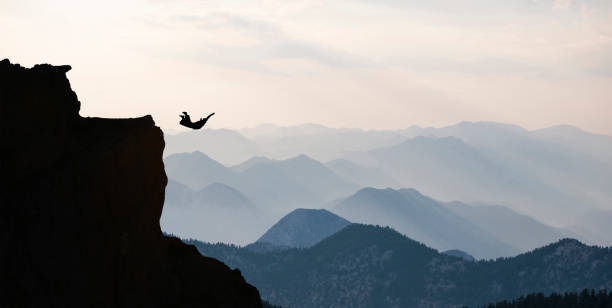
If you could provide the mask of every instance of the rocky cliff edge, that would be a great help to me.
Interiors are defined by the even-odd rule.
[[[257,289],[245,282],[239,270],[232,270],[217,260],[201,256],[193,246],[184,244],[177,239],[164,237],[159,226],[167,180],[162,159],[164,144],[163,133],[155,124],[151,116],[129,119],[84,118],[79,115],[80,103],[66,76],[70,66],[37,65],[29,69],[11,63],[5,59],[0,62],[0,218],[0,307],[262,307]]]

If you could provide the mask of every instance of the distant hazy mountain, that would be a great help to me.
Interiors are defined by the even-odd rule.
[[[359,187],[354,184],[346,182],[335,173],[324,165],[317,161],[305,155],[300,155],[293,158],[277,162],[269,165],[277,167],[281,170],[288,176],[310,191],[325,198],[337,198],[355,192]]]
[[[351,223],[347,220],[324,209],[297,209],[288,214],[275,224],[261,237],[256,241],[259,243],[267,243],[274,246],[303,248],[311,246],[319,242],[323,239],[335,233]]]
[[[397,188],[401,187],[400,183],[381,169],[376,167],[363,166],[344,159],[336,159],[324,164],[337,174],[342,177],[345,181],[355,183],[361,186],[366,187],[384,188],[388,187]]]
[[[221,164],[202,153],[197,151],[190,153],[184,153],[172,154],[164,159],[165,170],[169,178],[177,181],[193,189],[199,190],[213,183],[232,183],[235,176],[233,172]]]
[[[315,124],[309,124],[287,127],[266,124],[253,128],[248,128],[237,131],[222,129],[205,129],[201,131],[194,131],[175,133],[165,135],[166,145],[164,156],[178,153],[199,151],[206,153],[214,159],[226,165],[233,165],[238,164],[254,156],[264,156],[276,159],[286,159],[304,154],[322,161],[327,161],[338,158],[348,152],[353,151],[362,151],[395,144],[405,139],[400,133],[393,131],[366,131],[359,129],[341,129],[329,128]]]
[[[494,203],[507,205],[533,215],[546,222],[567,225],[579,222],[571,218],[578,218],[582,212],[599,208],[612,210],[612,186],[608,185],[612,180],[612,136],[598,135],[585,132],[575,127],[565,125],[534,131],[528,131],[518,126],[489,122],[463,122],[458,124],[437,129],[415,127],[402,131],[406,136],[455,137],[477,150],[481,155],[503,167],[499,170],[512,170],[499,175],[511,175],[515,183],[528,184],[518,188],[513,194],[502,195],[503,200],[497,200],[486,195],[482,195],[481,201],[493,201]],[[464,200],[476,199],[462,196],[449,198]],[[441,197],[441,193],[427,191]],[[590,222],[579,221],[585,226]],[[418,187],[418,182],[412,185]]]
[[[440,253],[408,238],[389,228],[352,224],[310,248],[258,253],[242,248],[220,244],[214,245],[191,241],[202,254],[219,259],[231,267],[240,269],[246,280],[255,285],[264,299],[272,303],[290,307],[425,307],[474,306],[537,292],[549,293],[581,290],[585,288],[612,288],[612,249],[586,246],[575,240],[563,240],[518,256],[490,261],[471,262]]]
[[[603,135],[590,133],[573,126],[567,125],[560,125],[533,131],[532,135],[536,138],[568,147],[578,152],[584,153],[609,164],[612,164],[612,136]]]
[[[166,187],[165,194],[165,199],[164,203],[167,205],[170,204],[174,206],[178,206],[182,207],[192,205],[194,198],[194,191],[185,185],[179,182],[169,179]]]
[[[562,126],[526,133],[508,133],[494,132],[496,142],[479,142],[479,146],[491,157],[497,157],[513,169],[522,170],[539,181],[545,183],[570,197],[572,207],[576,208],[576,204],[580,204],[579,209],[584,210],[590,207],[611,209],[612,199],[612,186],[608,185],[612,180],[612,157],[606,154],[612,152],[612,137],[587,133],[570,126]],[[490,126],[474,124],[464,126],[470,126],[472,131],[491,131]],[[552,136],[545,138],[546,132],[562,136],[560,140]],[[474,144],[478,142],[474,137],[470,143]]]
[[[239,132],[249,138],[258,139],[263,139],[272,140],[287,137],[329,134],[337,133],[338,129],[325,127],[325,126],[317,124],[308,123],[294,126],[279,126],[272,124],[263,124],[255,127],[243,129]]]
[[[255,156],[239,164],[230,167],[230,169],[236,172],[241,172],[246,170],[252,167],[257,164],[271,162],[272,160],[266,157],[260,156]]]
[[[466,261],[473,262],[477,260],[474,257],[467,253],[461,250],[455,249],[451,250],[448,250],[441,253],[451,256],[454,256],[462,259]]]
[[[563,151],[550,151],[518,142],[508,151],[469,145],[461,139],[453,137],[432,138],[428,137],[416,137],[398,145],[366,152],[354,153],[348,158],[359,163],[378,166],[406,186],[414,187],[428,194],[446,200],[480,201],[507,206],[536,217],[549,223],[568,225],[575,223],[579,214],[598,205],[593,203],[595,195],[603,201],[605,194],[599,191],[590,198],[577,190],[577,186],[570,185],[572,176],[584,178],[584,171],[573,170],[582,166],[594,175],[597,173],[597,186],[591,186],[591,189],[605,189],[601,186],[608,177],[604,167],[600,166],[600,171],[592,171],[598,168],[589,164],[589,160],[571,161]],[[526,149],[534,150],[527,153]]]
[[[256,207],[250,200],[237,190],[227,185],[219,183],[214,183],[194,193],[194,198],[198,203],[238,209],[244,209],[246,210],[256,208]]]
[[[437,201],[423,195],[413,189],[399,189],[401,190],[364,188],[348,198],[336,201],[332,209],[342,216],[351,221],[370,224],[387,225],[414,239],[440,250],[461,249],[479,258],[493,258],[518,254],[520,250],[505,243],[486,232],[478,226],[458,215]]]
[[[582,221],[585,223],[581,226],[573,226],[569,229],[578,234],[588,237],[589,233],[601,238],[601,239],[598,243],[603,243],[603,245],[612,245],[612,210],[596,210],[592,211],[587,211],[583,214]]]
[[[265,156],[275,159],[286,159],[303,153],[320,161],[327,161],[339,158],[348,152],[365,151],[398,144],[408,139],[419,136],[434,137],[444,137],[453,136],[461,139],[470,145],[490,147],[505,147],[511,143],[530,141],[543,142],[547,144],[555,144],[612,164],[612,136],[593,134],[569,125],[561,125],[533,131],[529,131],[515,125],[492,122],[462,122],[457,124],[439,128],[411,126],[407,129],[380,131],[340,128],[330,128],[316,124],[307,124],[292,126],[279,126],[267,124],[235,131],[224,129],[204,129],[203,131],[171,132],[165,135],[166,143],[165,156],[178,153],[198,151],[206,153],[216,160],[228,165],[240,163],[254,156]]]
[[[293,175],[289,175],[275,164],[261,163],[253,166],[241,172],[235,174],[233,184],[256,202],[263,205],[266,210],[286,213],[296,208],[301,207],[315,206],[321,203],[326,197],[322,194],[318,194],[314,191],[311,191],[293,179]]]
[[[491,122],[463,122],[440,128],[423,128],[414,126],[407,129],[394,131],[364,131],[356,129],[334,129],[316,125],[281,127],[269,125],[262,129],[242,130],[243,134],[250,137],[273,157],[280,147],[289,152],[304,153],[316,158],[326,160],[354,156],[346,152],[368,152],[377,148],[392,148],[412,138],[422,136],[441,141],[438,145],[417,144],[418,148],[411,149],[398,164],[397,159],[402,153],[386,164],[385,157],[362,157],[358,162],[373,163],[376,167],[380,162],[387,166],[384,171],[400,182],[401,186],[415,187],[422,191],[446,200],[482,201],[508,206],[533,215],[546,222],[567,225],[577,222],[566,217],[577,217],[583,209],[612,208],[612,187],[606,184],[612,181],[612,136],[592,134],[571,126],[563,125],[535,131],[529,131],[515,125]],[[422,165],[426,167],[441,166],[429,174],[420,172],[414,175],[406,172]],[[466,147],[462,147],[443,137],[453,137],[461,140]],[[381,187],[385,184],[378,183],[370,186]]]
[[[166,189],[166,198],[160,224],[163,231],[185,238],[193,238],[205,241],[230,243],[243,245],[253,241],[264,232],[271,222],[267,217],[252,201],[235,189],[224,184],[216,183],[211,184],[199,190],[193,190],[182,184],[170,179]]]
[[[203,130],[183,132],[175,134],[166,134],[164,137],[166,145],[165,144],[164,156],[166,157],[172,154],[181,153],[189,153],[197,151],[206,153],[215,160],[227,165],[233,165],[244,161],[252,157],[264,154],[256,143],[246,138],[236,131],[224,129],[203,129]]]
[[[453,137],[438,138],[422,137],[417,137],[394,146],[382,148],[367,152],[355,153],[348,158],[351,160],[366,165],[376,165],[405,185],[409,185],[427,193],[445,199],[454,199],[471,201],[478,200],[475,196],[480,196],[481,200],[513,188],[510,178],[513,172],[485,156],[476,149]]]
[[[260,157],[251,159],[229,169],[200,152],[171,154],[165,160],[166,172],[169,178],[182,183],[193,189],[200,189],[213,183],[224,183],[239,190],[264,209],[285,214],[289,211],[299,207],[315,207],[320,206],[326,202],[355,192],[360,187],[344,180],[324,165],[304,155],[285,160],[272,160]]]
[[[538,221],[528,216],[520,214],[508,208],[500,206],[482,205],[475,206],[466,204],[459,202],[452,202],[444,204],[447,208],[498,239],[513,246],[525,252],[551,243],[563,238],[577,238],[584,241],[584,237],[569,230],[552,227]]]
[[[400,131],[404,136],[412,138],[419,136],[434,137],[438,138],[447,137],[456,137],[473,146],[482,145],[486,145],[494,147],[500,146],[504,146],[510,141],[517,141],[522,140],[531,133],[527,130],[517,125],[493,122],[461,122],[456,124],[438,128],[429,127],[425,128],[414,126]]]
[[[407,139],[399,133],[394,131],[381,131],[354,129],[336,129],[314,124],[309,124],[287,127],[276,126],[268,124],[252,128],[240,130],[242,134],[257,144],[260,148],[265,149],[266,156],[277,159],[284,159],[304,154],[321,161],[328,161],[338,158],[351,151],[363,151],[398,143]]]

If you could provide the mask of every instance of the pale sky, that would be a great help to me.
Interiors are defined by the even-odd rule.
[[[317,123],[333,127],[357,127],[367,129],[396,129],[411,126],[443,126],[462,121],[499,121],[534,129],[560,124],[575,125],[590,131],[612,135],[612,0],[604,0],[332,0],[173,1],[169,0],[97,1],[0,0],[0,57],[28,67],[37,63],[70,64],[73,68],[68,77],[82,104],[81,116],[134,117],[152,113],[158,125],[165,129],[177,129],[180,111],[189,111],[194,119],[214,111],[218,113],[209,124],[216,128],[239,128],[266,123],[282,125]]]

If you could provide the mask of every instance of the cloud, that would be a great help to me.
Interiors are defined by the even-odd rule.
[[[1,36],[0,53],[27,66],[42,62],[72,64],[71,81],[83,101],[85,114],[115,116],[155,113],[158,123],[176,124],[176,103],[191,110],[214,108],[231,116],[218,118],[215,123],[222,126],[256,125],[260,122],[299,123],[305,119],[334,126],[401,127],[416,123],[423,125],[442,125],[463,120],[498,120],[517,123],[529,127],[567,123],[602,132],[612,132],[612,125],[609,121],[612,71],[612,0],[470,0],[462,1],[344,0],[336,1],[314,0],[138,0],[130,1],[110,0],[92,4],[74,0],[49,1],[25,0],[14,2],[0,1]]]
[[[504,14],[510,12],[518,12],[544,8],[548,6],[542,2],[557,0],[547,0],[543,1],[533,0],[514,0],[510,1],[504,0],[470,0],[456,1],[440,0],[418,1],[390,0],[354,0],[352,1],[375,5],[381,5],[404,9],[410,9],[427,10],[455,14],[457,13],[473,15],[475,13],[483,13]]]
[[[553,9],[560,10],[558,9],[564,10],[568,9],[576,4],[576,0],[555,0],[553,5]]]
[[[194,51],[193,58],[211,64],[270,73],[275,70],[266,65],[267,61],[284,60],[303,60],[331,68],[338,68],[347,69],[373,66],[374,62],[353,54],[337,50],[322,44],[294,37],[286,33],[281,26],[271,23],[240,15],[222,12],[216,12],[203,15],[174,15],[167,18],[166,24],[180,27],[189,26],[194,30],[202,32],[201,49]],[[211,40],[206,40],[206,32],[217,38]]]
[[[418,72],[446,72],[459,73],[469,75],[485,75],[526,74],[538,76],[553,76],[558,73],[556,68],[536,63],[532,63],[515,59],[509,58],[487,56],[471,59],[448,58],[427,56],[419,56],[421,57],[403,58],[398,58],[387,64],[391,66],[403,67],[407,69]]]

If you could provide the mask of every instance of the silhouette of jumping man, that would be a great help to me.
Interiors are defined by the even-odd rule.
[[[192,122],[189,115],[188,116],[187,112],[183,112],[183,114],[178,116],[180,116],[182,120],[178,123],[186,127],[194,129],[199,129],[203,127],[210,117],[214,115],[216,113],[212,113],[210,114],[205,118],[200,118],[200,120],[196,122]]]

